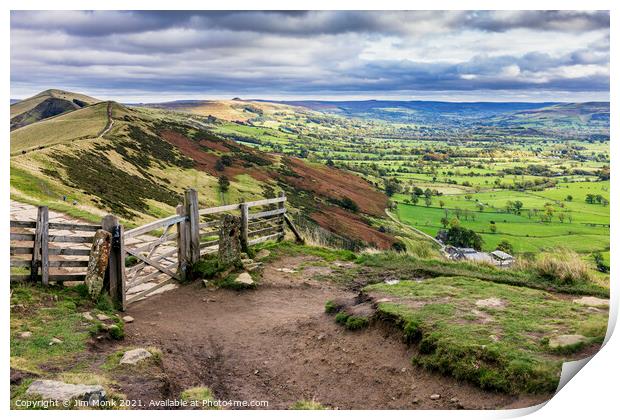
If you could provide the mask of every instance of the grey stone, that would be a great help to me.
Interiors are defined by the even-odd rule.
[[[442,397],[438,394],[432,394],[430,397],[431,400],[437,400],[441,398]]]
[[[229,214],[223,214],[220,220],[219,242],[218,257],[219,261],[225,266],[237,264],[241,261],[240,229],[240,218]]]
[[[55,338],[52,338],[49,344],[50,346],[53,345],[58,344],[62,344],[63,342],[63,341],[59,339],[54,337]]]
[[[594,307],[609,307],[609,299],[605,299],[589,296],[585,296],[578,299],[573,300],[573,302],[582,305]]]
[[[104,314],[97,314],[96,316],[98,320],[103,321],[111,320],[110,319],[110,317]]]
[[[121,359],[119,363],[122,364],[127,364],[134,365],[140,361],[152,357],[152,354],[144,348],[136,348],[138,349],[133,349],[125,352]]]
[[[89,321],[93,321],[94,319],[92,315],[88,312],[83,312],[82,314],[83,318]]]
[[[255,259],[259,260],[262,259],[269,257],[271,253],[270,251],[266,249],[262,249],[256,254]]]
[[[254,281],[249,273],[245,272],[242,272],[235,280],[235,282],[247,285],[251,285],[254,284]]]
[[[96,231],[93,239],[87,271],[84,282],[88,288],[89,293],[92,299],[96,300],[99,296],[103,288],[105,274],[108,263],[109,255],[111,247],[111,233],[101,229]]]
[[[30,338],[32,336],[32,332],[28,331],[23,332],[19,333],[19,337],[22,338]]]
[[[128,315],[126,316],[125,316],[121,319],[126,323],[132,323],[134,320],[134,318]]]
[[[50,380],[37,380],[32,383],[27,390],[26,393],[30,395],[40,395],[43,399],[61,401],[77,400],[86,401],[99,401],[105,399],[105,392],[102,386],[98,385],[70,384],[58,381]]]
[[[553,349],[558,348],[575,345],[586,341],[587,340],[585,336],[575,334],[573,335],[562,335],[550,338],[549,341],[549,347]]]

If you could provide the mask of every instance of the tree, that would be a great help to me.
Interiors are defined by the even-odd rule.
[[[497,231],[497,226],[495,224],[491,223],[490,225],[489,223],[489,229],[491,233],[495,234]]]
[[[465,194],[464,197],[467,201],[470,201],[472,199],[472,195],[470,194]]]
[[[446,238],[446,243],[450,245],[461,247],[468,247],[473,248],[477,250],[481,249],[483,241],[481,237],[475,231],[461,227],[457,226],[453,226],[447,231]]]
[[[219,159],[216,161],[215,168],[216,170],[221,172],[225,170],[225,166],[221,159]]]
[[[425,197],[425,203],[426,207],[430,207],[430,206],[432,203],[432,199],[429,197]]]
[[[440,221],[444,228],[447,228],[450,223],[449,219],[446,217],[442,217]]]
[[[412,194],[411,202],[414,204],[412,205],[417,205],[419,201],[419,196],[414,194],[413,196]]]
[[[518,200],[513,203],[513,207],[515,211],[516,214],[520,214],[521,210],[521,209],[523,206],[523,202],[522,202]]]
[[[559,213],[558,214],[558,219],[559,219],[561,223],[565,223],[564,222],[566,216],[565,213],[561,212]]]
[[[571,202],[573,201],[573,196],[571,195],[567,195],[566,197],[566,201]]]
[[[229,190],[230,182],[228,178],[225,176],[223,175],[219,177],[218,182],[219,187],[220,191],[224,193],[228,191]]]
[[[399,182],[394,178],[390,179],[384,179],[384,184],[385,192],[388,197],[390,197],[397,193],[401,191],[401,186]]]
[[[445,205],[445,202],[443,200],[439,200],[439,205],[442,209]]]
[[[595,198],[594,194],[587,194],[585,199],[586,203],[590,204],[594,204]]]
[[[497,249],[507,253],[510,254],[511,254],[514,252],[513,247],[507,240],[504,239],[498,243],[497,248]]]

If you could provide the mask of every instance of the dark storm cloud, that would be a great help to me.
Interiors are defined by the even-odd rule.
[[[281,94],[317,95],[355,93],[378,97],[396,93],[410,96],[412,92],[498,90],[526,93],[540,91],[608,93],[609,87],[609,13],[573,11],[440,12],[430,11],[402,12],[257,12],[71,11],[29,11],[11,13],[11,79],[14,96],[21,96],[51,87],[101,91],[126,97],[155,97],[163,92],[207,95],[212,94],[270,96]]]

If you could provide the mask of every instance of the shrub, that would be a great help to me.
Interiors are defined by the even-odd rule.
[[[397,241],[393,243],[392,242],[391,249],[397,252],[406,252],[407,250],[407,248],[405,244],[401,241]]]
[[[513,247],[508,241],[504,239],[498,243],[496,250],[500,250],[509,254],[511,254],[514,252]]]

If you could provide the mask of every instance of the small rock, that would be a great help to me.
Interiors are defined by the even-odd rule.
[[[498,337],[495,335],[489,335],[489,337],[492,341],[497,342],[499,341],[499,337]]]
[[[404,367],[401,369],[402,374],[403,373],[405,373],[407,369]]]
[[[105,399],[105,392],[102,386],[98,385],[70,384],[58,381],[48,380],[36,380],[27,389],[26,394],[35,395],[39,395],[45,400],[65,401],[76,400],[95,402],[100,401]]]
[[[206,298],[202,298],[202,302],[206,302],[209,300]]]
[[[492,298],[478,300],[475,302],[476,306],[480,307],[495,308],[500,308],[504,307],[506,303],[501,299],[494,297],[490,297]]]
[[[442,397],[438,394],[432,394],[430,397],[431,400],[437,400],[441,398]]]
[[[242,272],[235,280],[235,282],[238,283],[249,285],[255,284],[250,274],[246,272]]]
[[[455,397],[454,397],[450,399],[450,402],[454,403],[458,403],[459,401],[459,399]]]
[[[262,259],[269,257],[271,253],[270,251],[266,249],[262,249],[255,255],[255,259],[259,260]]]
[[[317,336],[317,340],[323,340],[325,338],[325,334],[322,333]]]
[[[92,315],[88,312],[83,312],[82,314],[83,318],[89,321],[93,321],[94,319]]]
[[[134,365],[140,361],[148,358],[152,357],[152,354],[144,348],[139,348],[131,350],[125,352],[120,361],[119,364],[129,364]]]
[[[254,370],[254,375],[258,375],[259,371],[260,370]]]
[[[126,323],[132,323],[134,320],[134,318],[128,315],[126,316],[125,316],[121,319]]]
[[[210,282],[208,281],[210,280],[203,279],[203,285],[204,287],[208,287]]]
[[[401,281],[396,279],[391,279],[389,280],[384,280],[385,284],[390,285],[394,285],[399,283]]]
[[[277,268],[276,271],[287,273],[297,273],[297,270],[296,270],[289,268]]]
[[[63,341],[59,339],[54,337],[55,338],[52,338],[49,344],[50,346],[56,344],[62,344],[63,342]]]
[[[587,341],[585,336],[574,334],[576,335],[562,335],[550,338],[548,344],[550,348],[555,349],[578,344]]]
[[[419,397],[418,399],[417,397],[413,399],[412,402],[414,404],[418,404],[420,400],[419,401]]]
[[[596,307],[608,307],[609,305],[609,299],[603,299],[595,297],[589,296],[585,296],[578,299],[573,300],[573,302],[582,305]]]
[[[110,319],[110,317],[104,314],[97,314],[96,316],[98,320],[103,321],[105,321]]]
[[[23,339],[28,338],[30,338],[32,336],[32,332],[28,331],[24,331],[24,332],[19,333],[19,337]]]

